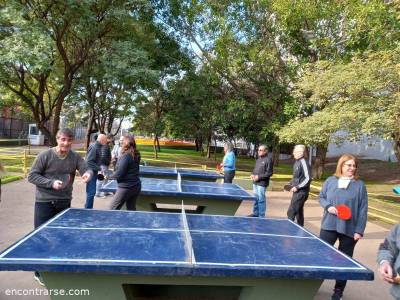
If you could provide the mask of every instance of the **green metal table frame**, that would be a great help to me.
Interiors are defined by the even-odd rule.
[[[61,296],[59,291],[63,290],[66,294],[70,291],[85,290],[87,294],[74,295],[72,299],[99,300],[128,300],[151,299],[177,299],[182,300],[190,299],[225,300],[229,299],[248,300],[275,299],[288,300],[308,300],[313,299],[321,285],[323,280],[317,279],[293,279],[271,278],[248,278],[226,277],[184,277],[135,275],[80,273],[42,272],[42,276],[48,289],[58,291],[57,295],[51,295],[52,300],[71,299],[71,296]]]

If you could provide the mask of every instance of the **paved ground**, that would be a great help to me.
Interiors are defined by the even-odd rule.
[[[25,180],[21,180],[3,186],[2,202],[0,204],[0,251],[32,230],[33,219],[34,187]],[[365,237],[357,244],[354,257],[363,264],[375,271],[375,280],[371,282],[359,281],[349,281],[344,296],[344,300],[369,300],[376,299],[385,300],[392,299],[388,291],[389,285],[381,281],[376,271],[375,257],[378,246],[389,230],[370,222],[367,226]],[[0,272],[0,299],[49,300],[48,296],[7,296],[5,293],[7,289],[43,289],[34,281],[31,272]],[[289,203],[289,193],[281,192],[269,192],[268,209],[267,217],[284,217]],[[305,227],[318,235],[322,210],[316,201],[308,200],[305,210],[306,222]],[[79,178],[75,184],[74,191],[73,207],[83,207],[85,194],[83,182]],[[334,282],[325,280],[314,300],[330,299],[331,292]],[[106,209],[111,198],[106,199],[95,199],[95,209]],[[248,215],[251,211],[251,205],[242,205],[239,210],[238,215]]]

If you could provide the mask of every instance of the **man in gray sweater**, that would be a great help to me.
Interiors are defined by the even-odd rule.
[[[391,286],[390,292],[395,299],[400,299],[400,277],[399,273],[400,269],[400,224],[396,224],[398,225],[393,226],[390,232],[382,244],[380,244],[378,253],[377,257],[377,261],[379,265],[379,273],[382,279],[392,285]]]
[[[72,131],[67,128],[59,130],[56,136],[57,146],[41,152],[36,158],[32,166],[28,177],[28,181],[36,186],[35,200],[34,223],[35,229],[62,211],[70,207],[71,205],[73,185],[76,171],[77,169],[85,182],[89,181],[93,173],[88,168],[83,158],[77,153],[71,150],[73,135]],[[40,278],[37,273],[35,277],[40,283]]]

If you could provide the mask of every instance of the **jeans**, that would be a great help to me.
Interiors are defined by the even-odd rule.
[[[253,191],[256,197],[256,200],[254,204],[253,211],[253,215],[256,216],[261,217],[265,217],[266,209],[266,187],[254,184],[253,185]]]
[[[86,197],[85,208],[87,208],[92,209],[93,207],[94,198],[96,191],[97,173],[98,172],[93,172],[93,175],[89,182],[87,182],[86,187]]]
[[[36,228],[38,227],[52,218],[59,213],[69,208],[71,204],[70,201],[50,201],[48,202],[35,202],[34,217],[34,227]]]
[[[233,171],[224,171],[224,183],[232,183],[233,179],[235,175],[235,170],[231,170]]]

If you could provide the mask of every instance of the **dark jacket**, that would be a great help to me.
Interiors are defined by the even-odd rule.
[[[311,177],[310,166],[308,162],[303,158],[298,159],[300,160],[296,160],[293,166],[293,176],[292,180],[290,184],[292,187],[296,187],[299,190],[309,190],[311,181]]]
[[[100,164],[105,166],[109,166],[111,162],[111,150],[109,145],[107,144],[103,145],[101,145],[100,152]]]
[[[99,171],[101,162],[100,160],[101,158],[101,152],[100,150],[102,146],[100,142],[96,141],[96,142],[89,146],[88,151],[87,149],[86,161],[89,169],[93,170],[95,173]]]
[[[134,160],[133,156],[129,153],[124,153],[119,158],[116,165],[116,170],[110,177],[110,179],[116,179],[118,183],[118,187],[127,189],[132,188],[140,184],[141,184],[139,176],[139,167],[140,159]]]
[[[254,184],[266,187],[269,185],[270,178],[273,174],[273,162],[271,157],[267,155],[266,155],[261,157],[261,155],[256,161],[256,163],[252,173],[254,175],[258,175],[258,181],[254,182]]]

